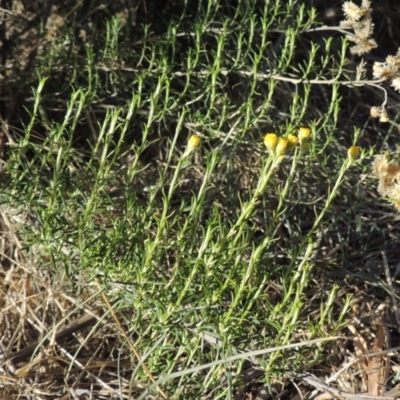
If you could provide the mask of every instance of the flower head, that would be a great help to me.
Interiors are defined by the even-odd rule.
[[[373,77],[376,79],[388,79],[393,78],[396,74],[398,69],[396,65],[390,64],[386,62],[385,63],[381,62],[375,62],[373,66]]]
[[[392,86],[393,86],[395,90],[400,91],[400,76],[397,76],[392,80],[391,85]]]
[[[297,145],[299,141],[298,137],[293,134],[291,134],[289,133],[286,137],[286,138],[288,141],[288,150],[294,149]]]
[[[388,63],[388,64],[398,68],[400,67],[400,56],[399,49],[395,56],[389,55],[386,59],[386,63]]]
[[[264,135],[264,144],[273,156],[274,154],[275,156],[275,151],[279,140],[278,136],[274,133],[266,133],[268,134]]]
[[[300,143],[307,142],[311,134],[311,130],[308,128],[303,127],[298,130],[298,136]]]
[[[385,108],[382,108],[382,110],[379,121],[383,123],[389,122],[389,120],[390,120],[387,112]]]
[[[196,135],[191,135],[188,141],[188,142],[184,156],[186,156],[193,152],[194,151],[200,146],[201,140],[200,136]]]
[[[360,153],[360,148],[357,146],[352,145],[348,150],[348,158],[353,161],[357,159]]]
[[[373,168],[375,176],[379,179],[378,190],[379,194],[383,196],[388,197],[393,205],[400,211],[400,163],[397,161],[391,161],[388,154],[382,154],[376,156],[373,164]]]
[[[346,38],[356,43],[357,44],[350,48],[350,52],[353,54],[360,55],[367,53],[371,50],[375,48],[377,48],[377,44],[375,40],[367,37],[368,38],[358,36],[354,37],[354,38],[348,35],[347,34]]]
[[[360,6],[356,5],[353,1],[345,1],[343,5],[343,9],[345,16],[345,20],[340,22],[340,28],[347,30],[354,30],[354,33],[345,34],[346,39],[356,44],[350,48],[352,54],[362,55],[363,53],[367,53],[372,49],[377,47],[377,43],[372,37],[374,25],[372,21],[371,12],[371,4],[369,0],[362,0],[362,5]],[[392,72],[384,70],[380,73],[389,74]]]
[[[377,118],[381,116],[382,112],[382,107],[374,106],[370,108],[370,114],[372,118]]]
[[[354,21],[358,21],[363,15],[363,12],[361,8],[351,1],[346,1],[343,5],[343,11],[347,19]]]
[[[289,140],[286,138],[279,138],[275,151],[277,156],[283,156],[287,152],[289,144]]]

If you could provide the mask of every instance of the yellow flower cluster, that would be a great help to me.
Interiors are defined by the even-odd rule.
[[[288,134],[284,137],[279,138],[275,133],[267,133],[264,137],[264,144],[272,155],[276,157],[282,157],[288,152],[296,147],[300,142],[300,148],[302,153],[310,147],[308,141],[311,134],[311,129],[302,127],[298,130],[298,134],[297,136],[291,133]]]

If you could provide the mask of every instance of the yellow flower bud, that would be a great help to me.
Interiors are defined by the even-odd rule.
[[[298,130],[298,136],[300,143],[307,142],[311,134],[311,130],[308,128],[303,127]]]
[[[288,150],[295,148],[299,141],[298,137],[292,134],[288,134],[286,138],[288,141]]]
[[[278,136],[274,133],[266,133],[268,134],[264,135],[264,144],[271,153],[273,155],[275,154],[275,150],[277,146],[279,140]]]
[[[189,155],[190,153],[194,151],[199,147],[201,142],[201,138],[199,136],[195,135],[191,135],[188,141],[187,147],[185,152],[184,155],[185,156]]]
[[[284,138],[279,138],[275,151],[278,157],[283,155],[287,152],[289,143],[288,139]]]
[[[351,160],[356,160],[358,157],[360,153],[360,148],[357,146],[352,145],[348,150],[348,158]]]

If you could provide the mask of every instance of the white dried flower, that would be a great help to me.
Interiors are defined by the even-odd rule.
[[[365,53],[367,53],[371,50],[377,47],[377,43],[374,39],[356,38],[359,40],[354,40],[356,43],[356,45],[350,48],[351,53],[354,54],[361,55]]]
[[[387,112],[385,108],[383,108],[381,113],[379,121],[383,123],[389,122],[389,117]]]
[[[362,12],[361,8],[351,1],[346,1],[343,5],[343,11],[347,19],[354,21],[358,21],[362,16]]]
[[[380,79],[385,63],[381,62],[374,62],[373,69],[373,77],[376,79]]]
[[[358,81],[364,79],[366,75],[367,69],[366,71],[365,65],[366,67],[366,62],[362,59],[359,64],[356,68],[356,80]]]
[[[389,55],[388,57],[387,55],[386,62],[387,64],[395,66],[397,62],[397,57],[395,56]]]
[[[397,71],[397,67],[394,66],[390,64],[386,63],[375,62],[373,66],[373,77],[376,79],[383,79],[381,78],[387,79],[392,78],[396,75]]]
[[[379,180],[378,191],[381,195],[385,197],[389,197],[392,204],[400,211],[400,163],[397,161],[391,161],[388,154],[383,154],[375,157],[375,159],[373,162],[373,170],[375,175]]]
[[[346,20],[340,21],[339,26],[344,29],[354,29],[357,23],[358,22],[353,22],[355,21],[344,19]]]
[[[400,68],[400,57],[399,50],[396,55],[392,56],[392,55],[387,56],[386,61],[388,64],[393,66],[397,68]]]
[[[374,25],[370,14],[367,15],[367,16],[357,23],[356,27],[354,28],[354,32],[357,37],[361,39],[369,39],[370,37],[373,33]]]
[[[391,86],[395,88],[394,89],[400,92],[400,76],[398,76],[394,78],[391,83]]]
[[[362,0],[362,8],[363,8],[369,11],[371,7],[371,1],[369,0]]]
[[[372,118],[376,118],[380,117],[382,112],[382,108],[381,107],[373,106],[370,110],[370,114]]]
[[[352,54],[362,55],[377,47],[377,44],[375,40],[371,38],[373,33],[374,25],[372,21],[370,5],[372,3],[368,0],[362,0],[362,6],[360,7],[351,1],[344,2],[343,9],[346,19],[340,22],[340,27],[347,30],[351,29],[354,30],[354,34],[345,35],[348,40],[356,44],[350,48]]]

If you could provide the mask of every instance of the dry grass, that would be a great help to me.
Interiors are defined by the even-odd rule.
[[[129,384],[132,363],[129,351],[121,346],[120,329],[108,314],[104,314],[104,302],[95,285],[88,283],[83,275],[76,279],[74,285],[60,273],[51,268],[46,260],[40,256],[40,251],[34,248],[26,249],[18,234],[21,216],[2,209],[1,216],[1,245],[0,298],[2,311],[0,315],[1,375],[2,398],[23,398],[54,399],[85,398],[89,395],[93,398],[112,398],[115,393],[119,393],[122,398],[129,398],[129,393],[134,393],[137,389],[134,384]]]

